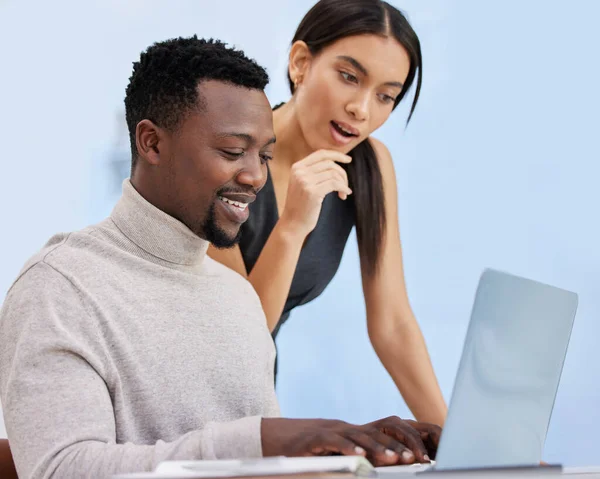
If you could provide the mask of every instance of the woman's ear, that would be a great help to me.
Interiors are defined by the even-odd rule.
[[[295,86],[295,89],[300,85],[309,68],[312,56],[307,44],[303,41],[297,41],[291,46],[289,57],[288,72],[291,79]]]

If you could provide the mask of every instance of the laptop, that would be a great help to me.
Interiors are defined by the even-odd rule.
[[[488,268],[480,278],[445,424],[434,464],[377,468],[379,475],[385,477],[387,473],[462,470],[485,468],[520,467],[539,466],[578,304],[578,294],[552,286]]]

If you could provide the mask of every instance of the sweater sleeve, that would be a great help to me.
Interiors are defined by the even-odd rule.
[[[0,398],[2,402],[6,426],[19,478],[55,478],[107,477],[120,473],[151,471],[163,460],[222,459],[261,456],[260,417],[247,417],[227,423],[208,423],[204,429],[192,431],[170,442],[158,440],[155,444],[118,443],[113,405],[105,379],[105,361],[89,345],[89,338],[83,338],[76,324],[91,320],[77,288],[61,274],[45,263],[38,263],[23,274],[9,291],[0,313]]]

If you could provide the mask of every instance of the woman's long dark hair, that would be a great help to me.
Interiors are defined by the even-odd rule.
[[[314,56],[324,48],[342,38],[355,35],[370,34],[393,36],[406,50],[410,58],[410,67],[403,89],[395,101],[394,110],[412,85],[416,77],[416,89],[407,124],[414,112],[420,93],[422,78],[422,59],[419,39],[404,15],[398,10],[383,0],[321,0],[313,6],[300,23],[292,42],[304,41]],[[371,275],[377,271],[379,265],[381,246],[385,231],[386,216],[382,177],[376,154],[368,139],[359,144],[349,153],[354,160],[347,166],[350,187],[353,191],[356,215],[357,238],[361,257],[365,262],[367,273]],[[294,85],[288,73],[290,89],[294,93]]]

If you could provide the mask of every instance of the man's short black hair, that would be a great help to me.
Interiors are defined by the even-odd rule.
[[[129,132],[132,155],[132,171],[135,166],[137,157],[136,138],[136,125],[146,118],[161,127],[171,130],[175,130],[189,111],[203,105],[197,89],[199,82],[206,80],[217,80],[252,89],[264,90],[269,80],[266,70],[251,59],[247,58],[243,52],[226,46],[222,41],[211,39],[199,39],[195,36],[187,38],[177,38],[155,43],[142,53],[139,61],[133,63],[133,71],[126,89],[125,103],[126,117]]]

